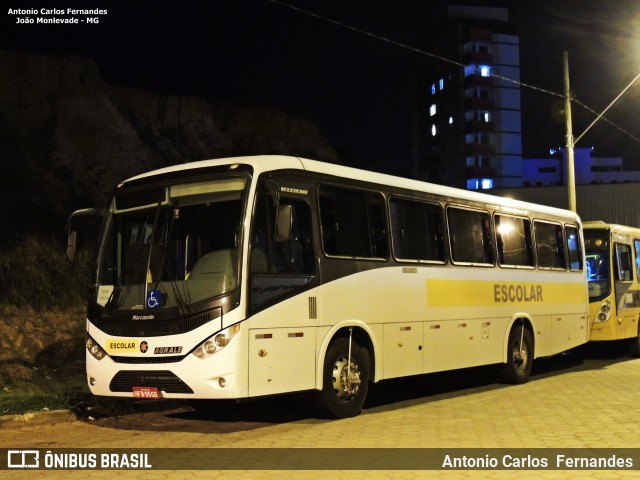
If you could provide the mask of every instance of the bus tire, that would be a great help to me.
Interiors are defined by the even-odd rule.
[[[631,342],[629,346],[629,351],[630,355],[636,358],[640,357],[640,328],[637,336],[631,340]]]
[[[533,362],[533,342],[531,332],[523,325],[513,326],[510,332],[507,347],[507,361],[502,368],[500,374],[500,378],[503,382],[515,384],[521,384],[526,383],[529,379]],[[523,346],[521,350],[521,338]]]
[[[321,416],[332,418],[345,418],[357,415],[363,406],[368,390],[370,375],[370,358],[368,350],[359,346],[356,342],[352,340],[351,351],[351,368],[348,368],[349,338],[337,338],[330,343],[325,358],[323,372],[323,386],[318,397],[317,406]],[[346,382],[348,373],[350,373],[350,383]]]

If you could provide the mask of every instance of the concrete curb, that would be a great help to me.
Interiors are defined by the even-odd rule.
[[[77,420],[76,416],[71,411],[65,410],[45,410],[43,411],[33,412],[22,414],[0,416],[0,428],[9,428],[23,426],[28,426],[49,425],[58,423],[69,422]]]
[[[0,428],[17,428],[21,426],[28,426],[49,425],[86,419],[93,420],[109,417],[116,417],[164,410],[181,409],[186,407],[173,400],[161,399],[163,400],[145,400],[138,403],[133,403],[130,409],[113,410],[101,408],[88,408],[86,417],[82,415],[78,416],[69,410],[44,410],[22,414],[0,416]]]

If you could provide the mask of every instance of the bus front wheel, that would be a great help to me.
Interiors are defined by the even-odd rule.
[[[367,394],[370,375],[369,352],[354,341],[351,341],[351,348],[349,348],[349,338],[338,338],[330,344],[325,357],[323,372],[323,387],[319,394],[317,405],[321,415],[333,418],[345,418],[357,415],[360,411],[364,403]]]
[[[527,383],[531,372],[533,360],[533,343],[531,333],[523,324],[512,328],[509,336],[507,348],[507,362],[503,367],[500,376],[501,380],[508,383],[517,384]]]

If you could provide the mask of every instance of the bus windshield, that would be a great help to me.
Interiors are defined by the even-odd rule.
[[[605,229],[600,230],[588,229],[584,229],[584,235],[589,295],[590,301],[595,301],[600,300],[608,295],[611,289],[611,283],[609,269],[610,252],[609,231]]]
[[[98,259],[96,303],[110,310],[144,310],[168,308],[177,308],[182,312],[189,312],[192,304],[224,294],[236,288],[238,279],[239,251],[245,180],[240,178],[227,178],[207,182],[125,192],[115,195],[106,219]]]

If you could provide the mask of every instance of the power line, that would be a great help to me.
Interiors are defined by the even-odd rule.
[[[276,0],[269,0],[270,2],[281,6],[315,18],[344,28],[382,41],[402,48],[434,58],[458,66],[464,67],[465,65],[459,62],[428,52],[422,50],[418,48],[387,38],[335,20],[307,10]]]
[[[639,138],[628,131],[609,120],[609,119],[578,100],[572,97],[572,101],[595,115],[597,120],[602,120],[637,142],[640,143],[640,138]],[[582,138],[586,131],[577,138]]]
[[[421,49],[377,34],[372,33],[367,31],[321,15],[283,2],[278,0],[269,0],[270,2],[317,19],[364,35],[416,53],[436,59],[446,63],[452,64],[459,67],[465,67],[465,64]],[[491,72],[490,76],[522,86],[555,96],[563,98],[563,94],[551,91],[529,84],[503,76]]]
[[[346,29],[384,42],[434,59],[460,67],[467,67],[462,63],[424,50],[362,29],[301,8],[283,2],[279,0],[269,0],[270,2],[297,12]],[[564,94],[545,89],[540,87],[517,80],[493,73],[489,76],[505,81],[516,84],[522,87],[541,92],[555,97],[564,98]],[[621,127],[617,125],[588,106],[572,97],[572,101],[591,112],[595,115],[634,140],[640,143],[640,139]]]

